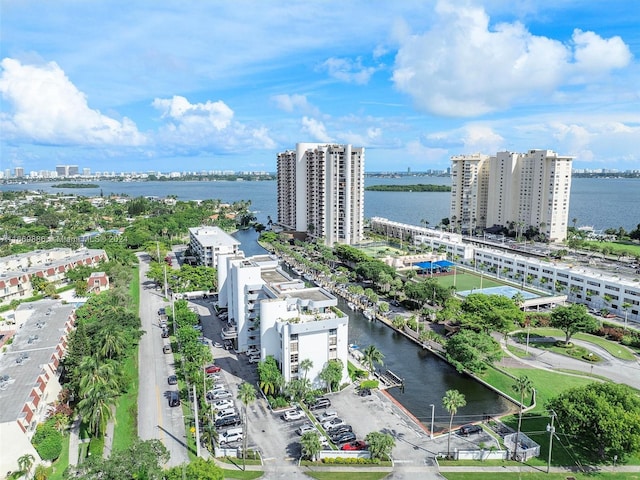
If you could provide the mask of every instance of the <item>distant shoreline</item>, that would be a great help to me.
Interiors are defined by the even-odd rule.
[[[423,184],[414,184],[412,185],[376,185],[365,187],[365,191],[409,192],[450,192],[452,187],[445,185]]]
[[[101,187],[97,184],[83,183],[78,183],[73,182],[69,183],[65,183],[55,184],[50,187],[53,188],[76,188],[80,189],[85,188],[92,188],[92,189]]]

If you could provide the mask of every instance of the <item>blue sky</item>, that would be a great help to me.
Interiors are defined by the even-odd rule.
[[[640,3],[633,0],[455,0],[181,1],[1,0],[0,61],[0,169],[51,170],[59,163],[74,164],[97,171],[275,170],[275,155],[302,142],[349,143],[366,148],[366,171],[445,169],[451,155],[545,148],[576,157],[575,168],[640,169]]]

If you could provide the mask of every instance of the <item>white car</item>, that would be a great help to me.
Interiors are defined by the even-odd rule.
[[[218,411],[215,415],[214,421],[215,420],[219,420],[219,419],[231,416],[235,416],[237,413],[236,409],[233,407],[229,408],[228,408]]]
[[[223,345],[219,342],[214,342],[213,345],[213,347],[218,348],[223,348]]]
[[[295,431],[300,435],[302,435],[305,433],[313,431],[317,431],[316,427],[312,424],[310,423],[306,423],[302,425]]]
[[[212,403],[212,407],[216,410],[220,411],[234,407],[234,402],[230,399],[226,398],[224,399],[218,400]]]
[[[232,395],[229,391],[225,390],[217,390],[219,391],[212,392],[211,399],[215,400],[220,399],[222,399],[232,397]]]
[[[261,360],[259,356],[255,357],[249,357],[249,363],[253,364],[255,363],[259,363]]]
[[[322,427],[326,430],[337,427],[342,425],[346,425],[345,421],[341,419],[336,417],[323,423]]]
[[[238,432],[227,431],[219,435],[219,444],[232,443],[243,439],[243,434]]]
[[[337,417],[338,415],[336,411],[334,410],[326,410],[325,412],[317,416],[317,419],[321,424],[330,420]]]
[[[289,410],[284,413],[283,418],[286,421],[292,421],[299,420],[307,417],[304,411],[300,410]]]

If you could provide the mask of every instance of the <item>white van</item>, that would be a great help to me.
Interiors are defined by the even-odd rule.
[[[231,443],[237,441],[242,440],[243,436],[243,428],[232,428],[220,434],[218,438],[220,444]]]
[[[236,415],[237,413],[236,409],[234,408],[227,408],[217,412],[215,416],[215,420],[217,420],[224,417]]]

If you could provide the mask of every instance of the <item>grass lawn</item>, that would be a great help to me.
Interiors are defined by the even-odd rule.
[[[565,480],[570,477],[576,480],[636,480],[640,479],[640,474],[636,473],[610,473],[606,472],[585,474],[577,473],[551,473],[547,474],[546,471],[528,473],[502,472],[497,473],[495,472],[446,472],[442,475],[448,480],[495,480],[496,476],[503,480]]]
[[[625,346],[598,336],[585,333],[576,333],[571,337],[579,340],[589,342],[594,344],[602,348],[615,357],[623,360],[634,361],[636,358],[633,352]],[[534,328],[529,331],[533,334],[544,336],[557,337],[564,339],[565,335],[561,330],[552,328]]]
[[[319,480],[349,480],[353,479],[362,480],[379,480],[388,476],[389,474],[385,472],[352,472],[354,473],[347,472],[318,472],[308,471],[304,473],[310,477]]]
[[[263,476],[263,471],[251,471],[233,470],[223,469],[223,473],[224,479],[234,479],[253,480],[259,478]]]
[[[622,242],[610,242],[590,241],[586,241],[585,244],[588,245],[594,245],[601,249],[606,246],[611,249],[613,255],[624,255],[631,256],[635,257],[640,256],[640,245],[634,243]]]
[[[62,448],[60,456],[47,470],[47,480],[62,480],[64,471],[67,467],[69,462],[69,441],[70,437],[68,433],[62,438]]]
[[[138,374],[138,348],[125,362],[123,369],[129,377],[130,382],[127,388],[127,392],[119,397],[116,407],[115,424],[114,434],[112,450],[123,450],[129,447],[137,437],[137,403],[139,379]]]

